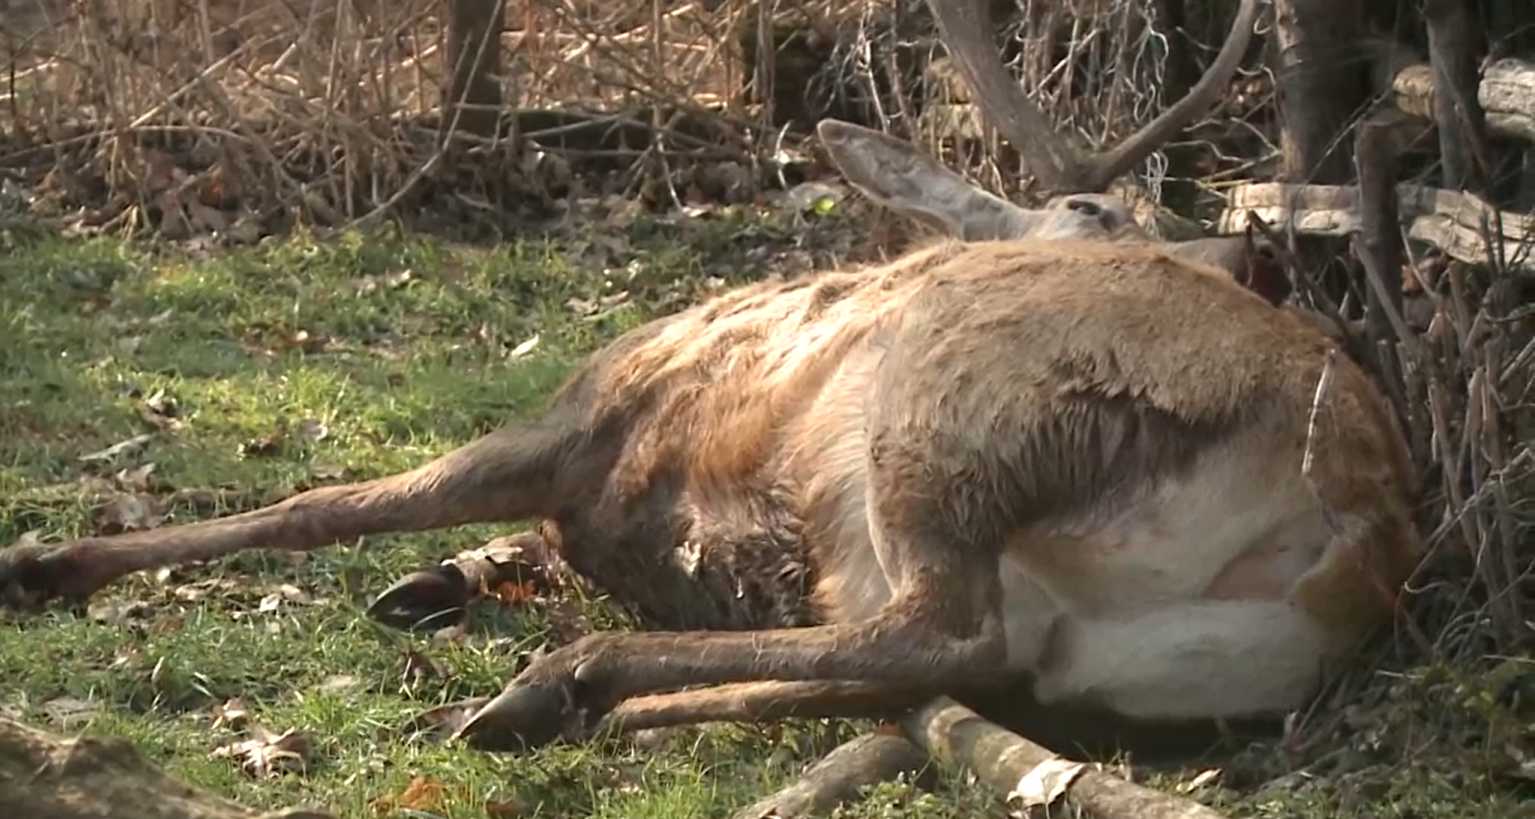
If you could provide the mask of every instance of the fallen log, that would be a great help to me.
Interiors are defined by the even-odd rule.
[[[1487,129],[1492,134],[1535,142],[1535,63],[1513,58],[1503,58],[1486,67],[1477,90],[1478,100],[1485,112]],[[1427,64],[1414,64],[1401,69],[1391,82],[1395,103],[1402,111],[1430,120],[1434,120],[1435,88],[1432,68]]]
[[[901,723],[909,738],[941,763],[962,765],[972,771],[980,781],[1005,793],[1029,790],[1027,782],[1044,780],[1046,793],[1040,805],[1058,798],[1069,810],[1055,815],[1079,815],[1101,819],[1224,819],[1222,814],[1190,800],[1131,783],[1096,767],[1064,762],[1058,755],[999,726],[947,697],[937,697],[910,713]],[[1048,784],[1051,776],[1038,776],[1040,772],[1054,772],[1054,788]]]
[[[861,788],[894,779],[902,773],[917,774],[929,763],[928,756],[903,736],[880,733],[872,733],[859,736],[840,746],[807,770],[800,779],[781,790],[734,813],[734,819],[798,819],[829,814],[838,804],[858,799]]]
[[[130,743],[121,739],[65,738],[0,717],[0,816],[34,819],[116,819],[120,817],[152,819],[331,819],[328,813],[296,809],[258,814],[233,802],[196,789],[169,776],[142,758]]]
[[[1396,185],[1401,221],[1406,224],[1408,239],[1434,246],[1452,258],[1472,264],[1485,264],[1494,258],[1503,267],[1535,272],[1535,216],[1499,210],[1472,194],[1406,183]],[[1215,232],[1235,236],[1247,231],[1249,210],[1274,226],[1309,235],[1344,236],[1358,233],[1362,226],[1356,186],[1306,185],[1279,183],[1247,183],[1230,188],[1227,206],[1216,221]]]

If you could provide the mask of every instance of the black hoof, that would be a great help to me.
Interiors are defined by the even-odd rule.
[[[461,623],[464,619],[471,594],[467,580],[462,571],[452,564],[444,564],[407,575],[385,590],[367,609],[368,616],[381,623],[399,629],[433,631]]]
[[[0,607],[24,611],[35,611],[60,601],[80,606],[101,583],[77,569],[77,565],[71,558],[72,552],[59,546],[27,543],[0,548]]]
[[[457,731],[455,738],[465,739],[472,748],[488,751],[526,751],[545,745],[560,737],[572,713],[570,695],[562,686],[555,684],[514,685],[506,689],[477,712]]]

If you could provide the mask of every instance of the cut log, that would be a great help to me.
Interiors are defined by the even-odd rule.
[[[1505,58],[1488,65],[1482,76],[1477,95],[1484,112],[1487,131],[1496,135],[1535,141],[1535,63],[1512,58]],[[1414,64],[1397,73],[1392,85],[1396,104],[1403,111],[1432,120],[1435,103],[1435,91],[1432,67],[1426,64]]]
[[[857,799],[861,788],[894,779],[902,773],[918,773],[929,763],[928,756],[904,737],[890,734],[872,733],[857,737],[840,746],[807,770],[799,780],[774,794],[756,802],[734,814],[735,819],[796,819],[829,814],[838,804]]]
[[[259,814],[225,799],[203,792],[170,777],[143,759],[129,742],[117,739],[65,738],[0,717],[0,816],[34,819],[114,819],[121,817],[152,819],[329,819],[329,813],[297,809]]]
[[[973,772],[981,782],[1010,794],[1027,775],[1043,766],[1060,765],[1060,756],[989,721],[947,697],[938,697],[915,710],[901,722],[908,736],[941,763],[961,765]],[[1224,819],[1223,815],[1196,802],[1132,783],[1088,764],[1071,780],[1060,797],[1068,810],[1053,815],[1081,815],[1098,819]]]
[[[1500,265],[1524,271],[1535,271],[1535,216],[1497,210],[1476,195],[1407,183],[1396,185],[1400,218],[1408,227],[1409,239],[1432,245],[1451,257],[1471,264],[1487,264],[1490,251],[1498,256]],[[1298,185],[1279,183],[1248,183],[1231,188],[1226,208],[1216,221],[1215,232],[1227,235],[1238,235],[1247,229],[1249,210],[1270,224],[1308,235],[1347,236],[1360,232],[1362,226],[1356,186]],[[1484,231],[1495,238],[1491,247],[1484,238]]]

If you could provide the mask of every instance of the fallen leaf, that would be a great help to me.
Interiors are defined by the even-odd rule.
[[[1212,768],[1202,771],[1187,782],[1180,784],[1177,790],[1181,793],[1191,793],[1212,782],[1220,777],[1222,773],[1221,769]]]
[[[1056,757],[1039,763],[1021,777],[1018,783],[1006,798],[1008,802],[1019,801],[1024,814],[1037,807],[1047,807],[1062,797],[1071,783],[1084,769],[1084,764]]]
[[[184,423],[178,416],[179,410],[173,399],[166,398],[162,392],[157,392],[138,406],[137,411],[141,419],[147,424],[158,430],[174,432],[184,427]]]
[[[311,466],[310,473],[313,478],[320,481],[337,480],[344,478],[348,469],[343,465],[325,462],[318,462]]]
[[[514,799],[509,800],[487,800],[484,806],[485,814],[491,819],[516,819],[528,815],[529,811],[527,804]]]
[[[327,693],[342,693],[359,685],[360,681],[356,676],[340,674],[329,676],[317,686],[317,690]]]
[[[259,726],[252,725],[250,738],[220,746],[212,752],[212,757],[233,759],[239,763],[243,771],[258,778],[265,778],[290,772],[303,773],[306,769],[312,745],[306,735],[291,729],[275,734]]]
[[[117,443],[98,451],[79,456],[78,460],[82,462],[109,462],[141,450],[155,437],[155,433],[143,433]]]
[[[163,510],[158,499],[151,495],[132,493],[118,493],[95,510],[95,526],[99,534],[108,535],[155,528],[163,520]]]
[[[441,782],[425,776],[415,776],[400,794],[376,798],[370,805],[375,812],[381,814],[390,814],[401,810],[427,812],[436,812],[441,808],[447,791]]]
[[[298,587],[291,584],[281,584],[277,589],[262,597],[257,608],[258,613],[267,613],[275,611],[285,603],[289,603],[301,605],[314,605],[317,601],[313,596]]]
[[[541,340],[541,335],[536,333],[534,335],[515,346],[508,354],[508,358],[517,359],[525,356],[532,352],[539,344]]]
[[[327,426],[317,419],[305,418],[298,423],[296,430],[299,437],[310,442],[319,442],[328,437],[329,431]]]
[[[532,580],[522,582],[510,581],[504,581],[491,590],[490,595],[495,598],[504,605],[513,606],[521,606],[533,601],[537,596],[537,586]]]
[[[444,676],[442,669],[427,655],[414,649],[409,649],[405,651],[403,668],[401,672],[402,684],[408,687],[427,680]]]
[[[152,476],[157,467],[154,462],[148,462],[137,467],[119,470],[113,477],[118,486],[126,491],[143,493],[148,492],[154,487]]]
[[[274,455],[280,451],[282,442],[286,436],[286,429],[279,428],[268,434],[245,442],[239,445],[238,453],[243,457],[262,457]]]
[[[144,619],[151,611],[150,605],[143,600],[93,599],[87,607],[87,616],[93,621],[119,625],[134,619]]]
[[[60,697],[42,703],[40,709],[50,721],[62,728],[68,730],[90,721],[101,709],[101,703],[69,697]]]
[[[225,727],[235,730],[240,730],[248,723],[250,715],[248,709],[240,698],[230,698],[213,709],[214,720],[212,726],[213,730]]]
[[[402,733],[408,736],[418,736],[436,740],[445,740],[467,724],[469,720],[490,701],[490,697],[476,697],[440,705],[418,714],[403,726]]]

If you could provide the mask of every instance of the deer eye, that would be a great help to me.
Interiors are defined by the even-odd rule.
[[[1068,209],[1085,215],[1091,217],[1099,216],[1102,212],[1102,208],[1097,204],[1086,200],[1069,200],[1066,205]]]

